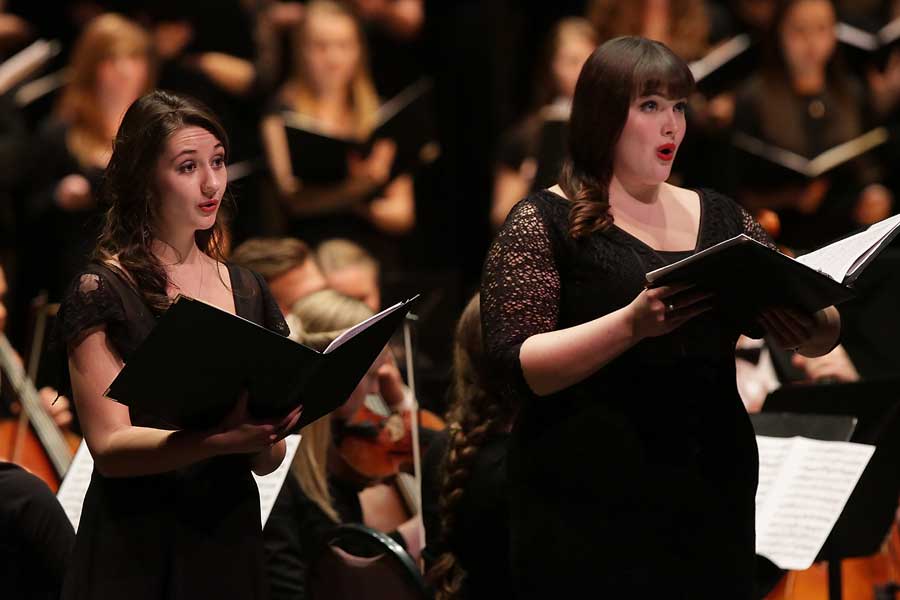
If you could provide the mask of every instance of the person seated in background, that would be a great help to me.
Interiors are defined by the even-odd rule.
[[[306,243],[294,238],[283,237],[279,238],[252,238],[243,242],[231,252],[230,260],[238,265],[259,273],[266,280],[272,294],[284,315],[288,315],[292,306],[300,299],[314,292],[324,289],[329,286],[316,262],[314,255]]]
[[[338,450],[342,425],[355,414],[369,394],[379,394],[379,372],[388,360],[386,351],[372,366],[342,406],[332,413],[303,428],[300,432],[302,437],[289,474],[280,492],[264,530],[264,536],[272,600],[305,598],[307,566],[327,540],[327,535],[336,523],[363,523],[365,516],[360,494],[371,481],[342,458]],[[371,316],[373,312],[363,303],[330,290],[322,290],[304,297],[294,304],[287,318],[291,331],[290,338],[316,350],[323,350],[344,330]],[[415,558],[420,554],[420,544],[418,534],[419,518],[413,517],[388,534]]]
[[[452,400],[447,414],[448,429],[438,434],[423,458],[422,504],[428,545],[422,553],[426,557],[427,581],[434,590],[437,600],[447,600],[451,598],[488,599],[508,598],[512,596],[512,585],[508,570],[509,555],[508,494],[506,471],[507,442],[515,411],[508,398],[491,389],[492,376],[487,372],[482,344],[480,302],[477,295],[471,299],[459,319],[454,340]]]
[[[534,181],[539,170],[538,159],[541,154],[540,142],[544,123],[548,121],[567,121],[577,79],[584,62],[597,46],[597,35],[590,23],[583,18],[571,17],[560,20],[554,27],[544,47],[542,59],[537,71],[537,83],[535,91],[534,111],[518,125],[504,135],[501,141],[497,163],[494,170],[494,184],[490,220],[495,229],[500,227],[513,205],[535,187],[543,187],[547,182]],[[552,166],[545,165],[543,170],[550,171],[554,170]],[[557,156],[560,164],[564,156]]]
[[[51,301],[60,299],[71,278],[85,266],[99,232],[104,207],[98,204],[99,183],[112,153],[112,141],[127,108],[139,97],[153,87],[154,80],[151,43],[148,33],[136,23],[111,12],[92,19],[77,40],[69,62],[69,79],[62,92],[54,115],[42,125],[33,147],[29,170],[32,190],[27,201],[27,233],[19,255],[42,265],[41,269],[20,268],[20,290],[23,298],[31,299],[42,289],[48,290]]]
[[[777,6],[767,44],[767,65],[741,87],[737,96],[734,126],[737,131],[770,145],[810,158],[861,135],[869,129],[867,104],[861,84],[842,68],[837,49],[835,8],[830,0],[786,0]],[[881,183],[881,169],[866,155],[862,155],[815,178],[789,175],[782,167],[771,167],[760,159],[734,158],[738,200],[750,211],[759,214],[772,210],[779,217],[771,228],[778,243],[796,249],[810,249],[891,215],[893,196]]]
[[[381,295],[379,282],[380,268],[378,261],[362,247],[349,240],[337,238],[324,241],[316,249],[316,260],[329,288],[361,301],[374,311],[381,310]]]
[[[278,196],[287,216],[289,232],[312,243],[331,237],[348,237],[374,245],[385,246],[386,238],[410,232],[415,224],[415,208],[412,176],[391,174],[397,145],[390,139],[377,139],[367,156],[350,155],[335,170],[346,170],[346,177],[339,181],[302,181],[294,167],[303,157],[292,157],[285,128],[285,111],[309,122],[316,132],[332,138],[364,140],[375,128],[379,102],[368,68],[364,37],[359,24],[348,7],[332,0],[314,0],[306,6],[304,17],[294,32],[292,47],[295,59],[289,78],[277,94],[275,105],[261,123],[264,150]]]

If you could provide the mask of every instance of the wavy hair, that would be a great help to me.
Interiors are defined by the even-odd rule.
[[[613,39],[600,46],[584,64],[576,86],[569,126],[568,156],[563,166],[559,184],[570,200],[570,235],[576,239],[609,227],[613,220],[609,212],[609,187],[612,179],[615,149],[628,118],[630,104],[637,97],[658,94],[671,99],[687,97],[694,89],[694,79],[686,63],[662,43],[639,37],[627,36]]]
[[[160,199],[156,190],[156,167],[169,137],[181,128],[192,126],[200,127],[211,133],[222,144],[226,158],[229,154],[229,144],[226,132],[214,114],[198,101],[157,90],[138,98],[127,110],[113,143],[113,152],[106,170],[100,191],[101,202],[108,206],[103,227],[93,258],[124,273],[151,309],[161,314],[171,304],[167,294],[168,277],[163,266],[152,250],[152,243],[158,232]],[[223,245],[227,237],[227,222],[233,202],[226,189],[220,210],[212,228],[195,232],[195,240],[201,251],[219,261],[224,261]]]

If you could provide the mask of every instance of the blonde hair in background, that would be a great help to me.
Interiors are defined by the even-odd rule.
[[[307,25],[310,20],[317,18],[345,18],[353,21],[360,50],[360,56],[355,75],[350,84],[350,101],[353,109],[356,134],[361,138],[367,136],[374,128],[380,103],[370,73],[365,38],[360,23],[354,14],[345,4],[331,0],[313,0],[306,5],[303,22],[293,31],[292,42],[294,67],[291,75],[283,90],[283,97],[296,112],[306,115],[314,115],[317,101],[304,65],[303,50],[307,40]]]
[[[118,14],[108,13],[94,18],[82,32],[73,49],[68,68],[69,81],[65,87],[56,108],[57,115],[70,126],[67,142],[72,152],[79,161],[86,165],[88,156],[98,147],[112,147],[112,138],[107,139],[104,129],[103,109],[96,97],[97,73],[100,64],[106,60],[124,57],[145,57],[151,67],[151,41],[148,33],[138,24]],[[153,77],[151,72],[145,92],[150,90]]]
[[[373,312],[363,303],[331,290],[321,290],[299,300],[292,308],[287,318],[291,331],[291,339],[321,352],[343,331],[371,316]],[[327,467],[329,450],[332,444],[331,420],[328,415],[301,429],[300,445],[291,466],[291,470],[305,495],[313,501],[335,522],[340,522],[328,486]]]
[[[349,267],[361,267],[370,268],[377,274],[379,270],[379,265],[376,259],[362,247],[352,241],[341,238],[333,238],[320,243],[316,249],[316,259],[323,274],[327,275]]]

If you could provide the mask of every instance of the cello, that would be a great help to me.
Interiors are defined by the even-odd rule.
[[[64,433],[44,408],[38,391],[25,373],[17,354],[4,334],[0,332],[0,370],[21,403],[21,411],[18,417],[0,420],[0,459],[19,464],[41,478],[55,493],[72,460],[73,454],[80,441],[77,435]]]

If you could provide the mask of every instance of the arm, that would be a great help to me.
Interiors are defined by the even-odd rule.
[[[532,172],[532,178],[536,167],[534,161],[530,159],[525,159],[529,161],[527,168],[524,164],[522,169],[516,171],[505,165],[500,165],[495,169],[494,186],[490,217],[491,223],[495,229],[499,229],[502,225],[513,206],[520,200],[526,196],[531,182],[527,177],[522,174],[522,170],[526,168]]]
[[[242,397],[232,414],[226,418],[225,426],[202,432],[170,431],[132,425],[127,407],[111,400],[102,394],[122,368],[123,362],[110,346],[104,328],[100,327],[90,330],[70,346],[69,363],[73,394],[85,439],[100,473],[109,477],[137,476],[170,471],[218,455],[236,453],[255,453],[268,450],[277,436],[276,428],[271,424],[254,425],[246,422],[246,396]],[[266,459],[260,459],[262,466],[266,466]]]
[[[510,216],[488,254],[482,285],[482,319],[486,352],[490,360],[499,362],[498,367],[515,379],[518,369],[531,392],[540,396],[549,395],[581,381],[646,337],[661,335],[673,330],[692,317],[709,309],[706,295],[686,292],[686,288],[662,287],[643,291],[627,306],[588,322],[556,331],[559,306],[560,278],[548,230],[533,204],[526,202],[519,204]],[[672,295],[681,293],[674,310],[667,311],[667,304],[673,304]]]
[[[366,208],[368,218],[377,229],[386,233],[398,235],[405,234],[412,230],[415,225],[415,206],[413,178],[409,175],[401,175],[392,181],[386,188],[383,195],[372,201]]]

